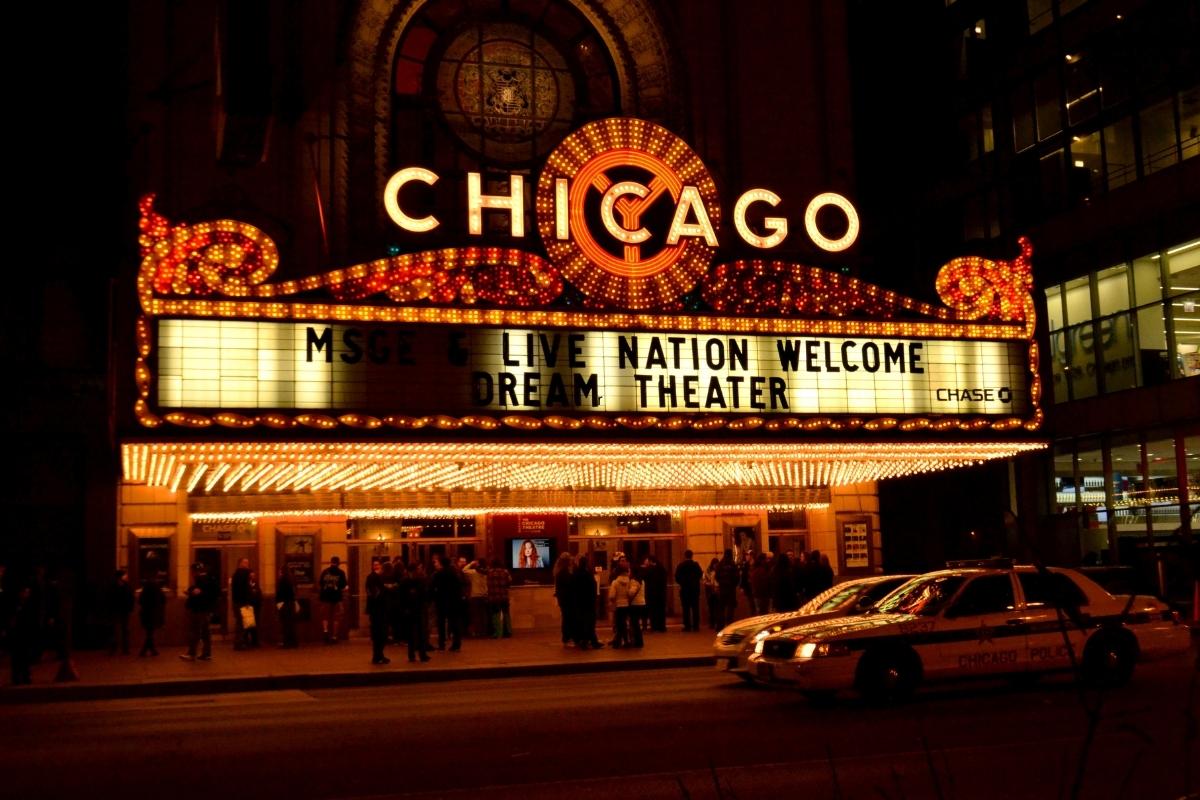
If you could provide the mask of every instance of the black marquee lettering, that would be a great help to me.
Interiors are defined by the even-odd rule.
[[[306,335],[307,353],[307,363],[313,362],[313,349],[315,345],[318,352],[325,352],[325,363],[332,363],[333,350],[332,339],[332,327],[325,327],[319,337],[313,327],[308,327]]]
[[[586,379],[576,372],[573,377],[575,402],[575,407],[582,407],[584,398],[590,398],[592,408],[598,408],[602,399],[599,392],[598,385],[598,376],[594,373],[590,374]]]
[[[349,328],[345,330],[343,337],[343,343],[348,352],[340,354],[340,358],[344,363],[351,364],[359,363],[363,357],[364,349],[359,341],[363,334],[359,329],[353,328]]]
[[[498,398],[500,406],[518,406],[516,394],[516,377],[512,373],[506,372],[499,373],[499,383]]]
[[[385,364],[390,354],[390,348],[380,343],[381,340],[386,338],[386,331],[379,329],[375,329],[369,332],[367,339],[367,354],[372,363],[379,364]]]
[[[880,364],[879,346],[874,342],[867,342],[862,345],[862,355],[861,357],[863,369],[869,372],[873,373],[878,371]]]
[[[888,373],[892,372],[893,365],[897,367],[900,373],[905,373],[904,349],[904,345],[900,343],[894,345],[890,343],[884,343],[884,359],[885,367],[884,371]]]
[[[858,345],[854,340],[844,341],[841,347],[841,359],[843,367],[847,372],[855,372],[859,370],[859,366],[852,363],[852,359],[849,353],[850,349]]]
[[[492,403],[494,396],[494,386],[492,377],[488,372],[472,372],[472,397],[473,403],[477,406],[486,406]]]
[[[787,410],[789,406],[786,396],[786,383],[783,378],[773,376],[769,378],[769,384],[770,404],[772,409],[780,409]]]

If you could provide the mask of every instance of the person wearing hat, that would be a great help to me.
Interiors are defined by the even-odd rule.
[[[348,582],[345,572],[340,567],[340,558],[335,555],[330,558],[330,566],[321,573],[319,581],[319,599],[323,608],[322,621],[323,635],[326,643],[334,643],[338,641],[340,623],[343,611],[343,598]]]
[[[185,593],[185,606],[188,616],[189,646],[186,654],[181,654],[180,658],[188,661],[201,660],[206,661],[211,660],[211,645],[210,622],[212,614],[216,606],[218,591],[215,581],[208,575],[206,565],[198,562],[192,566],[192,580]],[[201,642],[203,646],[201,653],[197,656],[197,646]]]

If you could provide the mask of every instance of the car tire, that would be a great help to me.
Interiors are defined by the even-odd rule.
[[[880,703],[904,699],[911,695],[921,680],[922,669],[919,657],[910,649],[889,648],[866,651],[859,663],[856,676],[857,689],[870,701]]]
[[[1099,687],[1115,687],[1123,685],[1128,682],[1132,674],[1137,655],[1136,641],[1126,632],[1106,632],[1102,631],[1092,636],[1085,647],[1082,660],[1082,679],[1089,685]]]

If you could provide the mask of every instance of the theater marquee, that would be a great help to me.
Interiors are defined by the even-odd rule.
[[[232,220],[173,226],[143,199],[137,414],[144,426],[313,428],[565,428],[766,429],[1036,430],[1042,419],[1028,242],[1011,263],[961,257],[943,267],[936,284],[943,306],[923,303],[834,272],[772,260],[745,260],[712,266],[723,218],[714,183],[692,150],[666,130],[638,119],[594,122],[568,137],[549,158],[538,185],[535,215],[546,255],[476,242],[471,246],[397,256],[295,281],[269,282],[279,259],[273,242],[254,226]],[[816,245],[834,252],[853,244],[859,221],[851,203],[839,195],[825,194],[810,201],[803,228]],[[754,206],[774,207],[780,199],[764,188],[741,194],[731,212],[737,234],[752,247],[769,250],[788,236],[788,219],[752,214]],[[515,175],[510,196],[484,196],[477,174],[465,186],[471,235],[482,236],[482,213],[509,214],[515,238],[524,198]],[[404,209],[404,184],[439,180],[431,171],[407,167],[390,180],[383,204],[396,224],[411,231],[432,230],[440,221]],[[818,228],[816,210],[827,205],[843,210],[846,230],[832,233]],[[584,307],[564,301],[569,288],[586,299]],[[666,231],[650,231],[648,220],[669,221]]]

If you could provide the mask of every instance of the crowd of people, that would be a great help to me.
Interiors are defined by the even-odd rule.
[[[429,564],[387,558],[373,560],[364,593],[372,643],[372,664],[390,663],[384,651],[387,644],[406,644],[410,661],[430,661],[430,649],[460,651],[464,636],[503,638],[512,636],[509,594],[512,576],[498,559],[487,561],[436,555]],[[553,567],[554,593],[560,611],[562,644],[579,649],[644,647],[645,633],[666,632],[669,578],[666,568],[651,554],[635,565],[624,553],[615,553],[606,575],[584,555],[561,554]],[[707,598],[709,625],[715,631],[737,618],[740,594],[751,614],[793,610],[833,584],[829,558],[816,551],[770,555],[746,552],[736,561],[731,549],[702,568],[689,549],[675,569],[684,633],[701,630],[701,598]],[[57,576],[36,570],[29,580],[11,581],[0,563],[0,641],[11,656],[13,685],[28,683],[30,667],[48,650],[69,666],[70,598]],[[152,569],[136,592],[124,570],[117,570],[99,599],[108,634],[107,652],[129,654],[132,646],[130,625],[135,613],[143,633],[140,657],[159,656],[155,636],[165,623],[167,599],[164,571]],[[179,658],[204,661],[212,658],[211,624],[222,600],[222,588],[203,563],[192,565],[189,584],[182,593],[186,615],[188,648]],[[257,648],[263,611],[263,591],[248,558],[240,560],[229,581],[234,650]],[[333,644],[341,640],[349,580],[336,555],[316,581],[316,605],[324,641]],[[275,612],[281,648],[298,647],[297,624],[302,610],[292,576],[282,568],[275,584]],[[612,638],[602,643],[597,634],[597,620],[606,602],[612,616]]]
[[[765,553],[746,552],[740,561],[735,561],[732,549],[726,549],[721,559],[714,557],[702,575],[709,611],[710,627],[717,631],[737,618],[739,590],[744,596],[751,614],[794,611],[810,599],[833,586],[834,574],[828,556],[814,550],[808,553],[789,551],[771,556]]]

